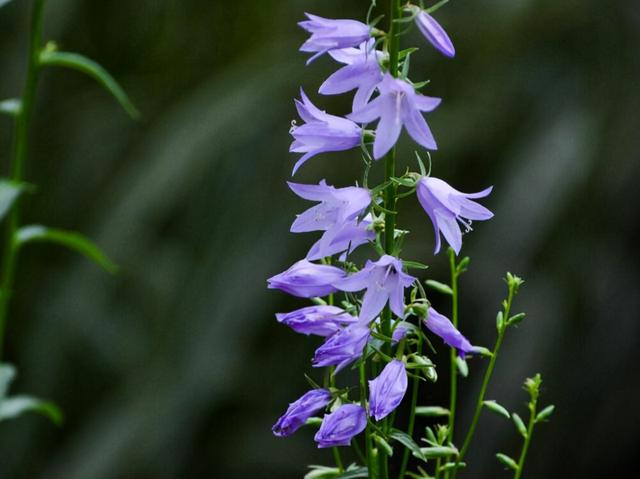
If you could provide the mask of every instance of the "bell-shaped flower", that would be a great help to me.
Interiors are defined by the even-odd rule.
[[[357,247],[372,241],[375,239],[375,233],[371,228],[372,221],[370,214],[359,222],[355,219],[328,229],[323,235],[311,248],[306,258],[311,261],[332,256],[341,253],[340,260],[342,261],[346,260],[347,254],[355,250]]]
[[[373,380],[369,381],[369,415],[379,421],[387,416],[398,407],[404,397],[407,390],[408,381],[404,363],[399,360],[393,360],[387,364],[378,377]]]
[[[313,360],[313,367],[317,367],[336,366],[336,373],[354,361],[363,356],[364,349],[368,342],[371,332],[368,325],[358,322],[339,330],[325,341],[316,351]]]
[[[303,426],[308,419],[327,406],[331,400],[331,394],[328,390],[322,389],[315,389],[307,392],[296,401],[290,404],[284,415],[280,417],[272,429],[273,434],[280,437],[290,436],[302,426]]]
[[[293,176],[307,160],[320,153],[342,151],[348,150],[356,147],[361,144],[362,130],[357,124],[350,120],[329,114],[317,108],[301,89],[301,101],[295,100],[297,111],[306,124],[291,127],[290,133],[295,138],[290,147],[290,153],[305,153],[296,163],[293,170]]]
[[[473,199],[486,197],[492,192],[492,186],[478,193],[466,194],[456,190],[442,180],[431,177],[423,177],[417,184],[416,194],[420,203],[432,222],[435,230],[435,247],[434,254],[439,253],[441,245],[440,232],[458,255],[462,245],[462,233],[460,225],[464,227],[466,232],[471,231],[471,220],[487,220],[493,217],[493,213],[483,206],[472,200]]]
[[[307,200],[321,202],[298,216],[289,230],[294,233],[301,233],[315,231],[326,231],[354,219],[362,213],[371,204],[371,195],[368,189],[356,187],[335,188],[329,185],[323,180],[317,185],[308,185],[289,182],[288,185],[293,192],[300,197]]]
[[[364,322],[369,322],[376,318],[388,301],[392,311],[400,318],[404,318],[404,290],[417,279],[403,272],[403,264],[401,260],[389,255],[385,255],[376,262],[368,261],[361,271],[333,283],[340,291],[354,292],[366,289],[363,299],[359,319]]]
[[[277,313],[276,317],[279,322],[288,326],[296,332],[307,335],[316,335],[325,337],[334,334],[344,326],[357,322],[356,318],[338,307],[329,305],[316,305],[306,307],[287,313]]]
[[[427,149],[436,150],[437,146],[430,129],[421,112],[432,112],[441,103],[441,99],[422,95],[417,93],[412,85],[403,80],[395,78],[387,72],[378,87],[380,95],[359,110],[347,115],[349,119],[359,123],[368,123],[379,119],[373,148],[374,158],[379,159],[386,155],[396,143],[404,126],[411,137],[418,143]]]
[[[342,269],[328,265],[320,265],[312,263],[306,260],[300,260],[284,272],[274,276],[268,279],[268,289],[278,289],[294,296],[306,298],[326,296],[337,291],[333,284],[336,281],[344,277],[345,273]]]
[[[317,443],[319,448],[326,448],[340,446],[349,446],[353,437],[359,434],[366,428],[367,422],[366,413],[365,409],[358,405],[354,404],[345,404],[332,413],[325,415],[321,425],[314,438]]]
[[[350,48],[338,50],[334,50],[329,53],[335,60],[345,65],[334,73],[320,86],[319,93],[326,95],[334,95],[348,92],[357,89],[353,102],[353,111],[357,111],[364,107],[370,99],[378,84],[382,81],[383,75],[380,65],[386,55],[382,52],[374,49],[375,42],[373,39],[361,44],[359,48]]]
[[[433,17],[423,10],[416,16],[415,21],[419,29],[426,39],[439,51],[444,55],[450,58],[455,57],[455,49],[451,40],[443,28]]]
[[[456,349],[459,355],[463,357],[467,354],[475,353],[477,350],[455,327],[449,319],[443,315],[437,312],[434,308],[429,307],[427,316],[424,321],[427,328],[433,333],[440,337],[449,346]]]
[[[329,51],[351,47],[356,47],[370,38],[371,34],[371,28],[367,25],[359,21],[347,19],[329,19],[306,13],[308,20],[299,22],[299,26],[311,34],[310,38],[301,46],[300,51],[305,52],[316,53],[306,62],[309,64],[320,56]]]

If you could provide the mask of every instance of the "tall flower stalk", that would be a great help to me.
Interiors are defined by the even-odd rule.
[[[277,436],[288,436],[304,424],[320,426],[314,438],[320,448],[332,448],[335,466],[312,466],[306,478],[453,478],[465,465],[464,460],[483,408],[512,417],[504,407],[485,398],[507,327],[518,325],[524,314],[511,315],[512,304],[522,280],[507,272],[508,296],[498,317],[498,338],[493,351],[475,345],[459,331],[459,276],[468,269],[469,258],[457,259],[463,245],[463,235],[471,231],[471,221],[487,221],[494,215],[478,201],[491,193],[491,187],[475,193],[463,193],[433,175],[430,153],[428,172],[420,150],[437,150],[436,140],[424,116],[440,107],[441,99],[423,93],[429,82],[410,79],[411,56],[417,49],[402,44],[401,39],[414,25],[439,55],[455,57],[455,45],[433,15],[447,0],[429,6],[390,0],[388,9],[377,21],[369,22],[377,6],[373,0],[366,21],[331,19],[310,14],[299,25],[311,35],[300,50],[313,54],[308,64],[325,54],[343,65],[319,87],[319,93],[331,95],[354,91],[353,111],[344,118],[324,112],[303,92],[295,104],[305,125],[292,127],[292,152],[304,154],[295,162],[294,175],[309,159],[330,152],[360,149],[365,165],[363,186],[334,187],[322,180],[317,184],[288,183],[293,192],[305,200],[320,202],[296,217],[290,231],[297,233],[318,231],[323,232],[304,259],[268,280],[269,287],[313,301],[314,305],[276,315],[278,320],[300,334],[324,337],[314,355],[312,367],[326,369],[321,386],[308,376],[312,389],[291,405],[273,428]],[[400,257],[408,233],[399,226],[399,207],[413,195],[434,227],[433,254],[440,253],[442,237],[448,244],[450,284],[414,275],[427,265]],[[467,359],[475,356],[489,359],[473,418],[464,436],[462,449],[456,448],[458,380],[468,374]],[[449,407],[421,405],[424,389],[439,380],[432,354],[434,337],[439,337],[450,352]],[[451,297],[451,320],[432,306],[430,299],[433,292]],[[408,156],[397,145],[404,130],[420,148]],[[349,368],[358,370],[358,388],[343,384],[343,371]],[[353,260],[352,252],[368,245],[373,255],[363,264]],[[381,164],[384,180],[376,186],[368,185],[369,171]],[[404,428],[397,426],[396,411],[403,404],[408,404],[408,419]],[[418,420],[429,420],[424,434],[416,437]],[[406,158],[417,158],[417,171],[411,171]],[[526,441],[521,458],[525,458],[530,443]],[[397,175],[399,160],[405,173]],[[351,445],[352,453],[339,451]]]

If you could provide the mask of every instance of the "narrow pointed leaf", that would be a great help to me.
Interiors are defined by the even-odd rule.
[[[447,285],[443,283],[433,280],[428,280],[427,282],[426,280],[426,285],[430,288],[443,294],[449,295],[453,295],[453,291],[450,286]]]
[[[440,467],[439,471],[441,472],[445,472],[451,470],[458,469],[462,469],[466,467],[468,465],[464,462],[449,462]]]
[[[404,267],[405,266],[409,269],[417,269],[424,270],[429,269],[429,266],[419,262],[415,261],[412,261],[407,260],[403,261],[403,263]]]
[[[440,446],[438,447],[434,447],[420,448],[423,455],[426,459],[434,459],[458,455],[458,451],[456,448]]]
[[[0,102],[0,113],[6,114],[13,117],[17,117],[19,113],[21,108],[21,104],[20,100],[16,99],[8,99]]]
[[[527,437],[527,429],[523,421],[517,413],[513,413],[512,415],[512,419],[519,433],[525,438]]]
[[[16,371],[14,366],[3,362],[0,366],[0,403],[6,395],[9,389],[9,387],[16,375]]]
[[[415,441],[406,433],[397,429],[393,429],[388,437],[400,443],[412,452],[414,456],[421,460],[426,462],[426,457],[422,453],[421,449]]]
[[[377,434],[373,434],[373,438],[376,444],[378,444],[386,454],[387,456],[392,457],[393,455],[393,449],[389,443],[383,438]]]
[[[506,455],[501,453],[497,453],[496,456],[499,462],[500,462],[506,466],[514,471],[518,469],[518,466],[516,462],[510,457]]]
[[[4,179],[0,179],[0,221],[4,219],[11,209],[11,208],[20,195],[24,190],[24,186],[23,184]]]
[[[16,418],[27,412],[34,412],[49,418],[53,422],[57,425],[61,424],[63,419],[63,415],[58,407],[52,403],[28,396],[13,396],[0,401],[0,421]]]
[[[450,413],[449,409],[437,406],[420,406],[415,409],[415,414],[419,416],[430,417],[449,417]]]
[[[348,479],[365,478],[369,477],[369,473],[367,467],[359,467],[349,471],[347,471],[340,475],[336,476],[336,479]]]
[[[117,271],[117,266],[92,242],[81,234],[74,232],[57,229],[53,229],[38,225],[24,226],[17,233],[16,241],[19,247],[27,243],[38,242],[47,242],[61,245],[78,252],[94,262],[109,272],[114,273]]]
[[[92,60],[80,54],[45,50],[40,54],[40,64],[47,66],[53,66],[64,67],[76,70],[86,74],[95,80],[109,92],[110,92],[126,112],[133,118],[139,117],[139,112],[132,103],[126,93],[109,72],[100,65]]]
[[[537,422],[544,421],[547,419],[554,413],[555,407],[554,405],[550,405],[543,409],[536,417],[535,421]]]
[[[488,400],[483,402],[483,405],[488,409],[508,419],[510,418],[510,414],[507,409],[493,400]]]

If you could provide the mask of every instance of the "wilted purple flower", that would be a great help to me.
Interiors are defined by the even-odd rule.
[[[332,413],[325,415],[322,423],[314,438],[317,443],[319,448],[324,448],[340,446],[349,446],[352,438],[359,434],[365,429],[367,424],[366,411],[361,406],[354,404],[345,404]]]
[[[284,415],[278,419],[276,423],[272,428],[274,435],[281,437],[290,436],[303,425],[309,418],[322,409],[331,401],[331,394],[328,390],[322,389],[314,389],[306,393],[296,401],[290,404]]]
[[[434,308],[430,307],[425,322],[426,327],[432,332],[443,339],[444,342],[451,347],[456,348],[459,354],[463,357],[467,354],[476,352],[476,350],[466,338],[457,330],[449,319],[443,315],[437,312]]]
[[[471,220],[487,220],[493,217],[493,212],[470,199],[486,197],[492,192],[492,186],[478,193],[466,194],[456,190],[442,180],[431,177],[423,177],[418,183],[416,192],[419,202],[432,221],[436,235],[434,255],[439,252],[441,244],[440,233],[442,233],[448,243],[458,255],[462,245],[462,233],[458,223],[462,224],[467,232],[471,230]]]
[[[396,143],[404,126],[411,137],[418,143],[428,149],[435,150],[437,146],[432,134],[421,112],[431,112],[441,103],[441,99],[422,95],[417,93],[412,85],[403,80],[395,78],[387,72],[378,86],[380,95],[361,109],[350,114],[347,118],[360,123],[368,123],[380,119],[376,132],[376,137],[374,143],[374,159],[381,159]]]
[[[335,188],[329,185],[323,180],[317,185],[308,185],[289,182],[288,185],[295,194],[304,199],[311,201],[319,201],[319,204],[298,215],[291,227],[290,231],[294,233],[300,233],[314,231],[325,231],[355,218],[363,212],[371,203],[371,195],[368,189],[356,187]]]
[[[329,114],[317,108],[301,89],[302,102],[295,99],[297,110],[301,118],[305,121],[304,125],[291,127],[290,133],[295,138],[290,147],[290,152],[305,154],[294,164],[293,175],[307,160],[320,153],[342,151],[351,149],[361,144],[362,129],[351,120]]]
[[[337,366],[336,372],[338,372],[352,362],[361,357],[369,339],[371,332],[367,324],[355,323],[343,329],[341,329],[327,339],[316,351],[313,360],[313,367]]]
[[[369,381],[369,387],[370,391],[369,400],[369,415],[374,417],[378,421],[382,419],[388,415],[399,406],[406,392],[408,383],[407,376],[404,363],[399,360],[394,360],[387,364],[380,374],[376,379]]]
[[[447,34],[440,24],[430,15],[425,11],[421,11],[416,17],[415,21],[419,29],[428,41],[439,51],[446,56],[451,58],[455,56],[455,49],[452,42]]]
[[[370,214],[359,222],[355,219],[341,225],[337,225],[326,231],[323,235],[311,248],[306,258],[311,261],[332,256],[339,253],[344,253],[340,258],[343,262],[346,258],[347,252],[351,252],[359,246],[367,243],[375,239],[375,232],[370,228],[372,221]]]
[[[329,19],[306,13],[308,20],[299,22],[299,26],[311,34],[310,38],[301,46],[300,51],[316,53],[306,62],[309,64],[323,54],[332,50],[357,46],[371,37],[371,28],[367,25],[359,21],[344,19]]]
[[[353,102],[353,111],[357,111],[364,107],[371,97],[377,86],[383,78],[380,63],[386,55],[382,52],[374,49],[375,42],[373,39],[361,44],[359,48],[350,48],[338,50],[334,50],[329,53],[335,60],[346,65],[335,72],[320,86],[319,93],[326,95],[332,95],[345,93],[357,89]]]
[[[286,271],[268,279],[268,285],[269,289],[278,289],[295,296],[306,298],[326,296],[337,291],[333,284],[336,281],[344,277],[345,273],[342,269],[332,266],[315,264],[305,260],[300,260],[293,265]]]
[[[346,325],[357,321],[357,319],[340,308],[335,306],[325,305],[317,305],[313,306],[305,307],[289,313],[276,313],[277,321],[292,328],[296,332],[307,335],[330,336]]]
[[[416,278],[403,272],[403,265],[402,261],[389,255],[384,255],[376,262],[368,261],[362,270],[348,277],[338,280],[333,283],[335,287],[342,291],[354,292],[366,289],[359,317],[362,322],[369,322],[377,316],[388,301],[391,309],[399,318],[404,317],[404,289],[412,285]]]

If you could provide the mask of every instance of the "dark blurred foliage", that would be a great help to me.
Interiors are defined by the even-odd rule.
[[[292,100],[301,84],[322,107],[346,113],[348,98],[319,98],[314,91],[335,66],[326,58],[307,68],[297,49],[305,35],[295,26],[305,10],[332,17],[362,17],[369,2],[328,0],[173,0],[99,1],[49,0],[46,34],[67,50],[85,53],[105,65],[123,84],[145,116],[133,124],[95,83],[71,71],[49,71],[41,83],[28,177],[40,190],[25,203],[25,221],[77,229],[91,235],[122,267],[114,278],[70,253],[50,246],[31,247],[22,257],[9,330],[8,360],[19,366],[20,377],[13,390],[55,399],[66,412],[66,425],[58,430],[39,417],[26,417],[0,426],[0,477],[80,479],[149,478],[300,478],[307,463],[330,463],[329,454],[315,449],[309,429],[288,440],[273,438],[269,427],[290,402],[306,389],[303,376],[318,340],[300,337],[276,323],[272,314],[304,304],[265,288],[265,280],[303,256],[314,236],[287,234],[292,217],[309,205],[294,198],[284,185],[295,158],[288,154],[288,127],[295,115]],[[488,204],[497,214],[466,238],[464,253],[473,257],[471,271],[462,279],[462,326],[475,344],[492,345],[495,316],[505,289],[501,276],[509,269],[528,279],[516,306],[530,315],[518,331],[510,333],[489,394],[510,408],[523,408],[527,395],[519,388],[525,377],[541,371],[545,379],[543,401],[558,405],[552,422],[539,428],[525,476],[530,478],[634,476],[640,396],[640,280],[638,263],[640,180],[640,10],[636,0],[487,0],[479,3],[455,0],[438,15],[455,41],[459,53],[454,62],[439,56],[414,33],[409,39],[425,47],[414,57],[414,77],[432,78],[428,93],[445,99],[443,106],[429,118],[441,149],[434,157],[434,173],[466,192],[496,185]],[[19,0],[0,10],[0,96],[16,96],[23,80],[29,1]],[[521,443],[510,424],[486,412],[465,477],[507,477],[493,457],[498,450],[514,454]],[[405,201],[400,222],[413,232],[403,255],[431,264],[432,277],[446,281],[446,258],[432,255],[432,226],[415,201]],[[362,171],[357,153],[315,158],[301,170],[300,181],[328,180],[344,186]],[[472,376],[462,387],[462,424],[467,423],[484,362],[471,361]],[[445,356],[441,354],[441,384],[422,391],[422,405],[445,401]],[[0,157],[6,172],[11,140],[11,123],[1,118]],[[402,147],[401,166],[412,164],[409,142]]]

